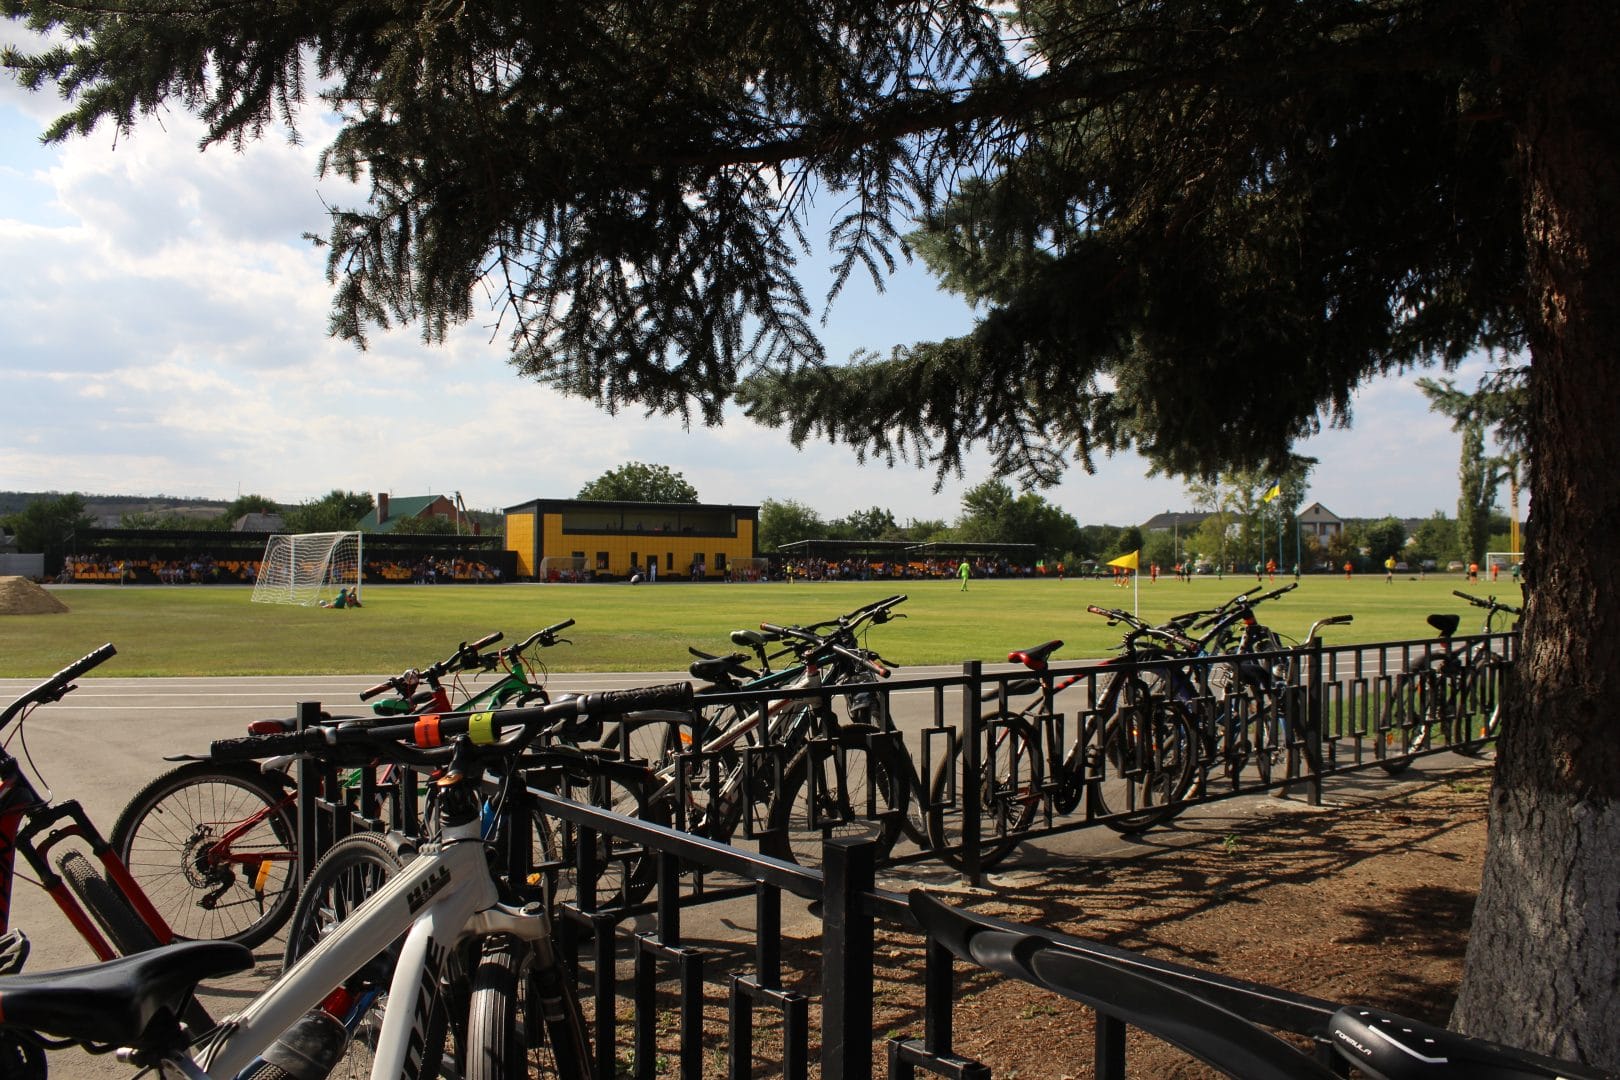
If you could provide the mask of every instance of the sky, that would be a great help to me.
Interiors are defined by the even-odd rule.
[[[4,388],[0,488],[221,499],[253,492],[290,504],[340,489],[408,495],[459,492],[472,509],[495,510],[535,498],[570,498],[588,481],[631,460],[665,465],[685,476],[705,502],[755,505],[769,498],[802,502],[828,520],[878,505],[900,521],[955,519],[962,492],[990,477],[988,457],[970,457],[965,473],[935,489],[932,470],[858,463],[848,447],[813,443],[796,450],[782,433],[735,418],[714,429],[624,410],[614,416],[515,375],[489,317],[477,317],[443,345],[425,346],[412,326],[375,336],[367,352],[326,335],[331,294],[322,257],[303,234],[325,235],[327,207],[359,202],[345,184],[316,178],[316,156],[335,130],[316,112],[301,120],[302,146],[273,131],[240,154],[219,145],[199,153],[200,126],[183,113],[169,113],[121,139],[107,127],[63,145],[41,147],[38,135],[61,108],[54,92],[28,93],[0,73],[0,312],[0,383]],[[1326,431],[1296,448],[1319,459],[1305,497],[1344,517],[1455,515],[1459,442],[1447,419],[1428,412],[1414,373],[1369,382],[1356,393],[1352,429]],[[973,325],[974,311],[911,263],[878,290],[857,277],[826,313],[821,336],[830,359],[963,332]],[[1192,508],[1180,480],[1148,477],[1143,459],[1127,454],[1097,461],[1095,475],[1076,469],[1041,495],[1085,524],[1138,524],[1160,511]],[[824,294],[832,257],[823,251],[804,256],[801,276],[812,298]],[[1479,358],[1452,376],[1470,389],[1488,365]],[[24,41],[16,25],[0,20],[0,40]]]

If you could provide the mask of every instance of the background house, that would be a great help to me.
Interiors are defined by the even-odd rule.
[[[356,526],[360,531],[390,533],[400,521],[415,518],[440,518],[453,522],[460,522],[463,530],[477,534],[477,528],[467,520],[466,514],[449,497],[442,495],[404,496],[391,496],[386,493],[376,493],[376,507],[360,519]]]

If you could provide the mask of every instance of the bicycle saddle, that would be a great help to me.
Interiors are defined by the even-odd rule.
[[[0,977],[0,1024],[12,1025],[74,1041],[119,1046],[142,1046],[162,1043],[177,1034],[177,1020],[199,981],[248,970],[254,965],[252,951],[238,943],[225,941],[184,942],[101,963],[46,972]]]
[[[1436,613],[1428,616],[1426,621],[1438,632],[1441,637],[1449,638],[1455,634],[1460,623],[1460,616],[1449,613]]]
[[[778,634],[768,634],[748,629],[731,630],[730,639],[734,644],[747,648],[761,648],[767,645],[780,641],[782,637]]]
[[[700,657],[689,665],[689,673],[695,678],[711,684],[734,684],[737,677],[749,679],[757,678],[758,674],[742,663],[748,658],[742,654],[732,654],[722,657],[709,656],[698,654],[696,650],[688,650]]]
[[[1022,650],[1013,651],[1008,654],[1008,662],[1021,663],[1032,670],[1041,671],[1047,667],[1047,661],[1051,654],[1063,646],[1063,640],[1050,640],[1040,645]]]

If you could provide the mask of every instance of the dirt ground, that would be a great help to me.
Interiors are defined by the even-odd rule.
[[[1299,799],[1257,799],[1144,836],[1129,857],[1034,865],[1026,858],[978,890],[944,890],[946,899],[986,914],[1067,932],[1167,959],[1339,1002],[1371,1004],[1444,1025],[1455,996],[1483,859],[1488,764],[1472,763],[1456,769],[1427,768],[1421,780],[1394,783],[1369,776],[1350,794],[1329,792],[1330,806],[1315,810]],[[958,967],[953,1033],[956,1052],[991,1066],[995,1077],[1052,1080],[1091,1076],[1091,1014],[1086,1008],[1024,983]],[[921,964],[914,940],[879,943],[880,964],[889,963],[889,981],[878,991],[876,1033],[921,1038]],[[1132,1076],[1199,1077],[1209,1071],[1156,1040],[1133,1034],[1128,1060]]]

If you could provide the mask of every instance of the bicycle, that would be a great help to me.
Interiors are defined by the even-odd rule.
[[[981,697],[993,710],[981,714],[973,736],[980,740],[977,788],[980,823],[979,869],[988,869],[1007,857],[1043,813],[1047,820],[1074,813],[1085,801],[1088,814],[1119,833],[1136,834],[1174,815],[1173,800],[1183,794],[1192,764],[1185,720],[1152,691],[1137,665],[1162,653],[1155,640],[1172,632],[1145,625],[1133,626],[1118,648],[1125,654],[1054,681],[1048,660],[1064,643],[1056,639],[1008,654],[1008,662],[1023,664],[1035,677],[1004,681]],[[964,866],[962,801],[950,789],[959,776],[963,785],[974,782],[964,761],[965,740],[958,740],[950,766],[935,776],[930,846],[952,865]],[[1051,708],[1057,694],[1086,682],[1091,706],[1078,712],[1073,740],[1064,737],[1064,718]],[[1022,706],[1014,707],[1007,699],[1016,694],[1030,694]],[[1106,609],[1091,607],[1092,613],[1109,614]]]
[[[1437,632],[1439,643],[1407,663],[1393,684],[1382,717],[1385,758],[1379,764],[1389,774],[1397,774],[1409,768],[1413,755],[1428,749],[1438,732],[1450,749],[1468,756],[1478,755],[1497,736],[1502,710],[1501,685],[1510,662],[1493,641],[1496,620],[1500,614],[1522,615],[1522,608],[1498,601],[1494,595],[1481,599],[1456,589],[1452,594],[1485,611],[1481,634],[1455,649],[1451,641],[1461,621],[1456,613],[1432,613],[1426,620]]]
[[[20,852],[47,893],[98,958],[105,960],[149,949],[172,939],[173,933],[112,846],[101,834],[76,800],[54,802],[36,789],[8,748],[0,747],[0,836],[9,842],[0,842],[0,934],[9,930],[10,898],[16,875],[16,857]],[[21,695],[0,714],[0,730],[21,737],[23,725],[38,705],[57,702],[76,688],[74,681],[116,654],[114,646],[108,642]],[[65,848],[56,855],[57,846],[70,839],[82,842],[102,864],[99,872],[78,848]]]
[[[119,813],[110,838],[114,849],[181,938],[234,940],[253,948],[270,939],[291,917],[300,883],[297,879],[296,783],[278,758],[259,762],[224,763],[205,758],[185,761],[142,786]],[[443,681],[467,670],[490,671],[504,665],[503,677],[477,694],[463,696],[462,708],[492,707],[545,699],[544,687],[532,683],[524,658],[528,649],[558,644],[558,633],[574,623],[571,619],[540,630],[525,641],[491,655],[482,651],[503,638],[499,631],[458,647],[448,658],[401,674],[360,693],[362,702],[393,689],[395,696],[372,707],[378,715],[388,716],[423,710],[450,711],[451,695]],[[392,786],[393,774],[386,766],[378,778],[378,797],[390,801],[393,821],[400,821],[399,794]],[[293,719],[265,719],[248,725],[250,735],[294,730]],[[360,772],[351,771],[336,780],[344,791],[361,788]]]
[[[356,833],[332,846],[307,882],[289,931],[289,965],[275,982],[196,1045],[172,1016],[171,1003],[201,980],[239,970],[251,959],[237,942],[185,942],[147,962],[129,962],[19,982],[0,978],[4,1043],[37,1061],[49,1045],[128,1046],[120,1055],[132,1064],[194,1079],[326,1076],[343,1058],[370,1059],[370,1076],[423,1078],[436,1075],[444,1053],[468,1080],[525,1075],[542,1066],[567,1079],[589,1075],[590,1050],[573,991],[551,940],[550,915],[526,878],[511,879],[490,866],[478,785],[488,766],[513,777],[509,765],[530,745],[593,713],[690,706],[691,686],[683,684],[592,694],[536,707],[438,717],[436,723],[343,724],[215,742],[210,753],[222,762],[338,750],[387,759],[404,768],[434,770],[429,837],[409,857],[375,834]],[[86,995],[92,1007],[130,999],[137,1007],[60,1009],[63,985]],[[502,785],[515,806],[524,800],[521,782]],[[508,815],[503,805],[498,816],[522,823],[521,807]]]

